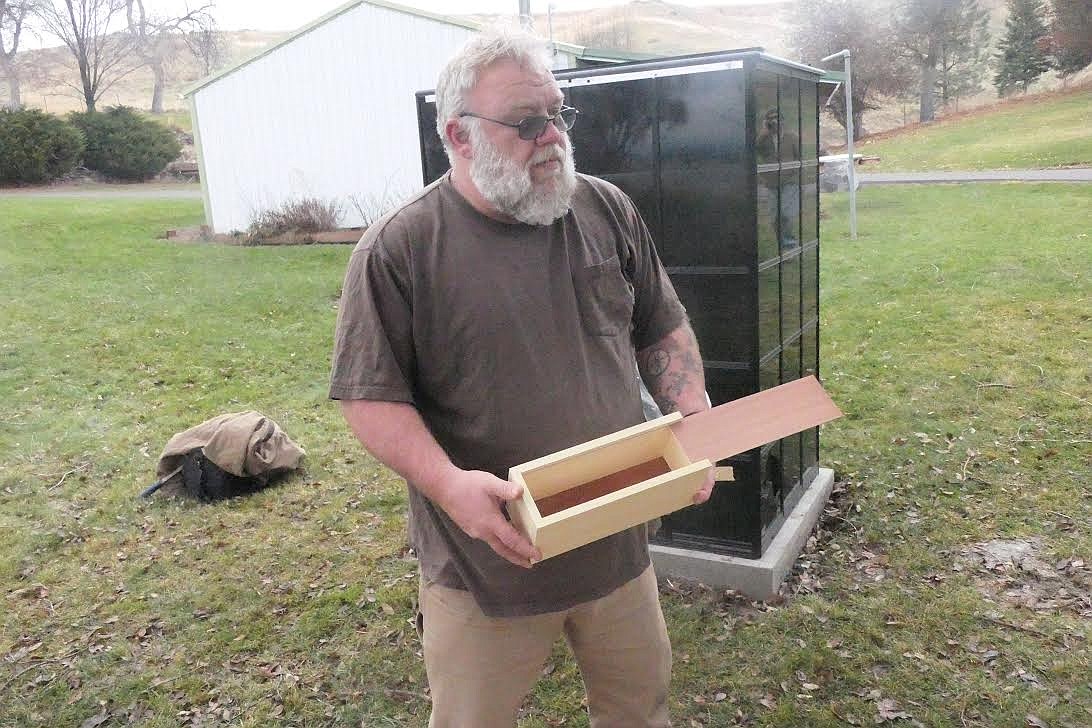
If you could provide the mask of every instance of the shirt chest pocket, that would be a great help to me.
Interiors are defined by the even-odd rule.
[[[598,263],[578,269],[574,276],[577,301],[585,331],[589,334],[597,336],[614,336],[629,329],[632,321],[634,302],[633,289],[622,273],[617,256]]]

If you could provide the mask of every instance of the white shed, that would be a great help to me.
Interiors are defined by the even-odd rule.
[[[377,0],[354,0],[323,16],[272,47],[187,89],[195,136],[207,224],[217,233],[246,230],[257,213],[303,197],[340,202],[345,227],[364,224],[358,207],[370,215],[382,211],[421,187],[422,179],[415,92],[434,87],[439,70],[456,49],[481,27],[477,24]],[[573,68],[585,49],[558,42],[555,68]],[[595,54],[594,61],[608,60],[609,55]]]

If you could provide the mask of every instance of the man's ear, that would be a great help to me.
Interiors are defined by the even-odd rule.
[[[444,129],[446,138],[450,146],[458,156],[468,159],[472,159],[472,147],[469,133],[463,126],[457,118],[447,120]]]

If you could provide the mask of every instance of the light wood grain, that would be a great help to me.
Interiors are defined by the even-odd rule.
[[[827,394],[814,376],[809,376],[689,416],[671,427],[690,460],[706,459],[716,462],[841,417],[842,413]]]

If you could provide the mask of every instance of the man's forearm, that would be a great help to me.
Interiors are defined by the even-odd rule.
[[[468,471],[456,467],[437,442],[414,407],[404,403],[362,400],[342,400],[341,407],[345,417],[357,438],[373,456],[399,474],[442,510],[469,536],[485,541],[497,554],[518,566],[528,568],[542,557],[541,552],[506,520],[501,509],[502,503],[520,497],[523,489],[484,471]]]
[[[663,412],[680,411],[684,416],[708,408],[702,362],[696,339],[688,322],[683,324],[656,343],[637,352],[638,367],[647,388]]]
[[[443,491],[451,481],[451,477],[457,470],[424,423],[415,407],[406,403],[368,400],[341,400],[343,414],[357,438],[374,457],[411,483],[426,496],[435,501],[443,501]]]

